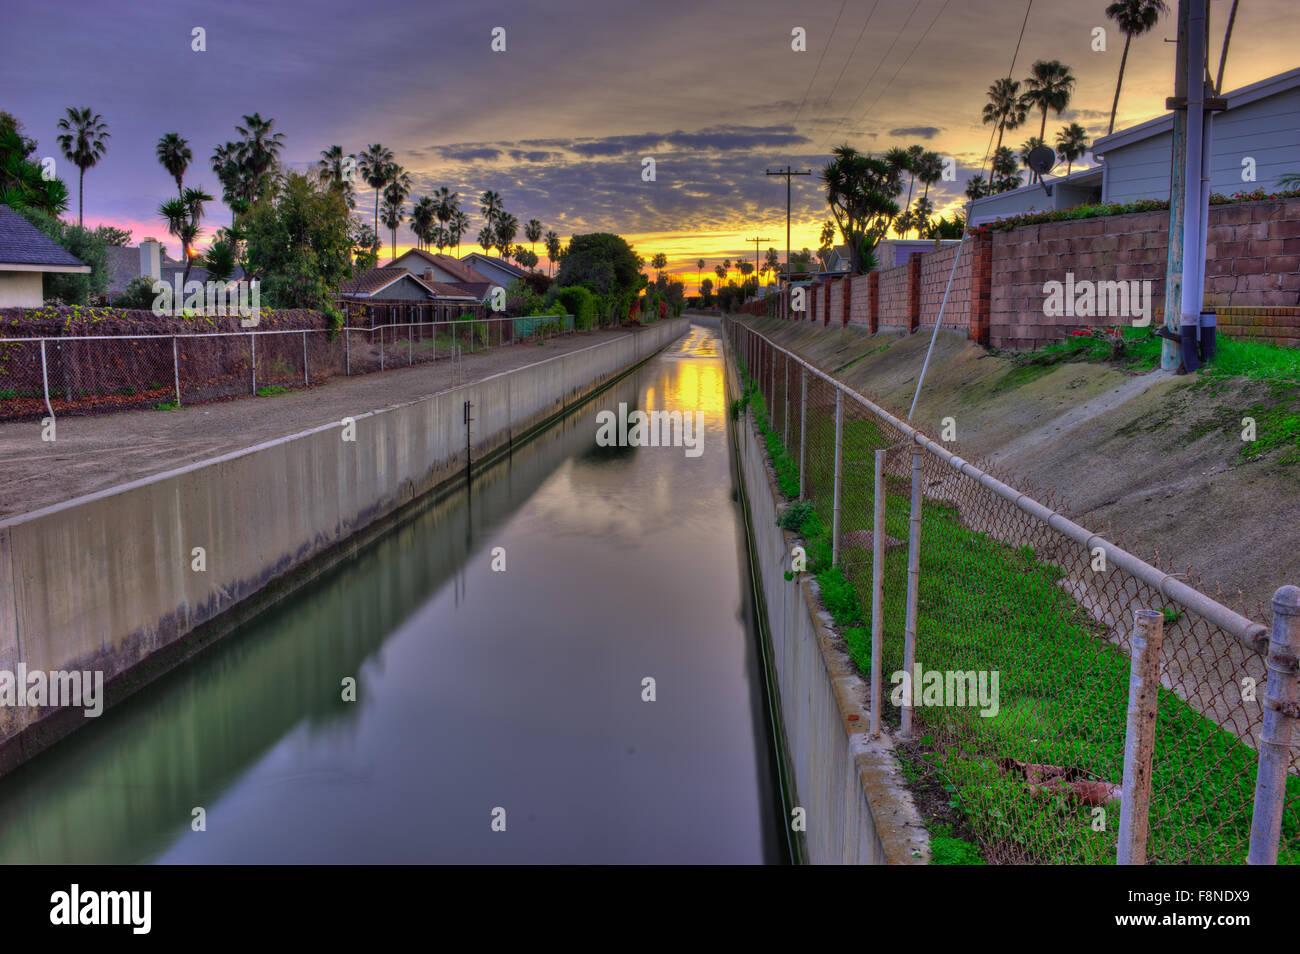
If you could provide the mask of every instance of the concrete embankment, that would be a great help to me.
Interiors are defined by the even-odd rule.
[[[820,602],[816,582],[806,575],[794,581],[785,578],[796,537],[777,525],[781,499],[763,444],[755,432],[749,413],[733,428],[741,485],[746,498],[751,556],[765,607],[766,633],[777,684],[787,760],[794,784],[793,803],[805,812],[804,854],[812,864],[925,864],[930,860],[929,838],[900,773],[889,739],[870,737],[868,687],[856,671]],[[733,355],[728,354],[728,403],[741,395]]]
[[[687,319],[674,319],[583,349],[413,401],[362,414],[0,522],[0,671],[100,671],[109,687],[110,704],[393,525],[405,504],[463,477],[470,463],[479,465],[504,452],[596,390],[643,362],[687,330]],[[20,762],[83,720],[81,709],[0,707],[0,772]]]

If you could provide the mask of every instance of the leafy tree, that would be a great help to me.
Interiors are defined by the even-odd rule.
[[[225,281],[230,279],[235,275],[236,257],[235,248],[229,241],[223,238],[215,241],[210,245],[204,257],[209,279],[216,281]]]
[[[1113,134],[1119,98],[1131,42],[1134,37],[1148,32],[1153,29],[1162,15],[1168,12],[1166,0],[1116,0],[1105,8],[1105,15],[1115,21],[1125,36],[1125,42],[1120,64],[1117,82],[1107,134]]]
[[[713,297],[712,293],[713,289],[713,283],[711,279],[703,279],[699,284],[700,289],[701,307],[707,307],[711,305]]]
[[[177,133],[167,133],[161,137],[156,146],[156,156],[159,162],[177,184],[178,196],[182,194],[184,174],[193,158],[188,142]]]
[[[29,208],[38,210],[54,217],[67,210],[69,201],[66,185],[58,178],[44,179],[37,153],[37,142],[24,134],[22,124],[9,113],[0,110],[0,201],[17,211]]]
[[[1044,140],[1047,115],[1049,109],[1059,115],[1069,104],[1076,79],[1067,66],[1056,60],[1038,60],[1032,64],[1030,77],[1025,81],[1026,91],[1024,98],[1027,105],[1040,110],[1042,115],[1039,138]]]
[[[608,305],[607,316],[618,321],[625,318],[633,301],[646,281],[640,270],[642,262],[628,242],[620,236],[610,233],[589,233],[572,237],[562,259],[556,281],[560,286],[581,285],[603,297]]]
[[[86,304],[104,294],[110,280],[106,234],[102,229],[88,229],[78,225],[72,225],[55,216],[29,206],[17,209],[29,222],[91,269],[90,274],[64,273],[43,273],[43,298],[57,299],[67,304]]]
[[[377,266],[378,262],[380,243],[378,236],[370,225],[359,218],[353,217],[349,225],[349,237],[353,248],[352,252],[355,263],[353,278]]]
[[[892,164],[884,159],[860,153],[845,144],[833,149],[833,158],[823,169],[821,174],[832,215],[849,250],[854,274],[864,274],[874,265],[874,247],[886,233],[899,211],[895,199],[901,190]]]
[[[57,138],[64,156],[79,168],[79,207],[78,226],[84,226],[84,178],[86,170],[93,167],[106,153],[108,140],[111,136],[101,116],[87,108],[79,109],[68,107],[63,118],[58,121],[57,128],[63,132]]]
[[[247,219],[247,259],[251,274],[262,281],[262,293],[271,308],[312,308],[334,313],[333,301],[340,284],[352,276],[352,257],[360,239],[371,238],[354,228],[345,199],[337,191],[323,188],[309,176],[291,172],[281,179],[267,199],[250,209]]]

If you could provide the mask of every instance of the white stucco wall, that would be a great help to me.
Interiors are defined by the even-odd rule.
[[[12,271],[0,270],[0,307],[39,307],[43,305],[43,294],[42,273],[31,271]]]

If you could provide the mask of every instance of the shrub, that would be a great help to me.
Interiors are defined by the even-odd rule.
[[[596,295],[586,288],[581,286],[552,288],[550,297],[563,308],[563,313],[575,315],[575,326],[580,330],[589,330],[595,326],[599,318],[599,303]]]
[[[113,298],[112,303],[114,308],[128,309],[151,310],[156,296],[153,290],[154,279],[144,276],[138,276],[130,281],[121,293]]]

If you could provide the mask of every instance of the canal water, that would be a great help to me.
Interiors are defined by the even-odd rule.
[[[0,781],[0,862],[159,863],[780,863],[788,860],[741,524],[730,463],[720,340],[713,331],[696,327],[655,359],[453,493],[424,505],[373,545]],[[630,408],[703,412],[702,455],[688,456],[684,447],[599,446],[597,411]],[[356,702],[343,700],[346,679],[355,679]]]

